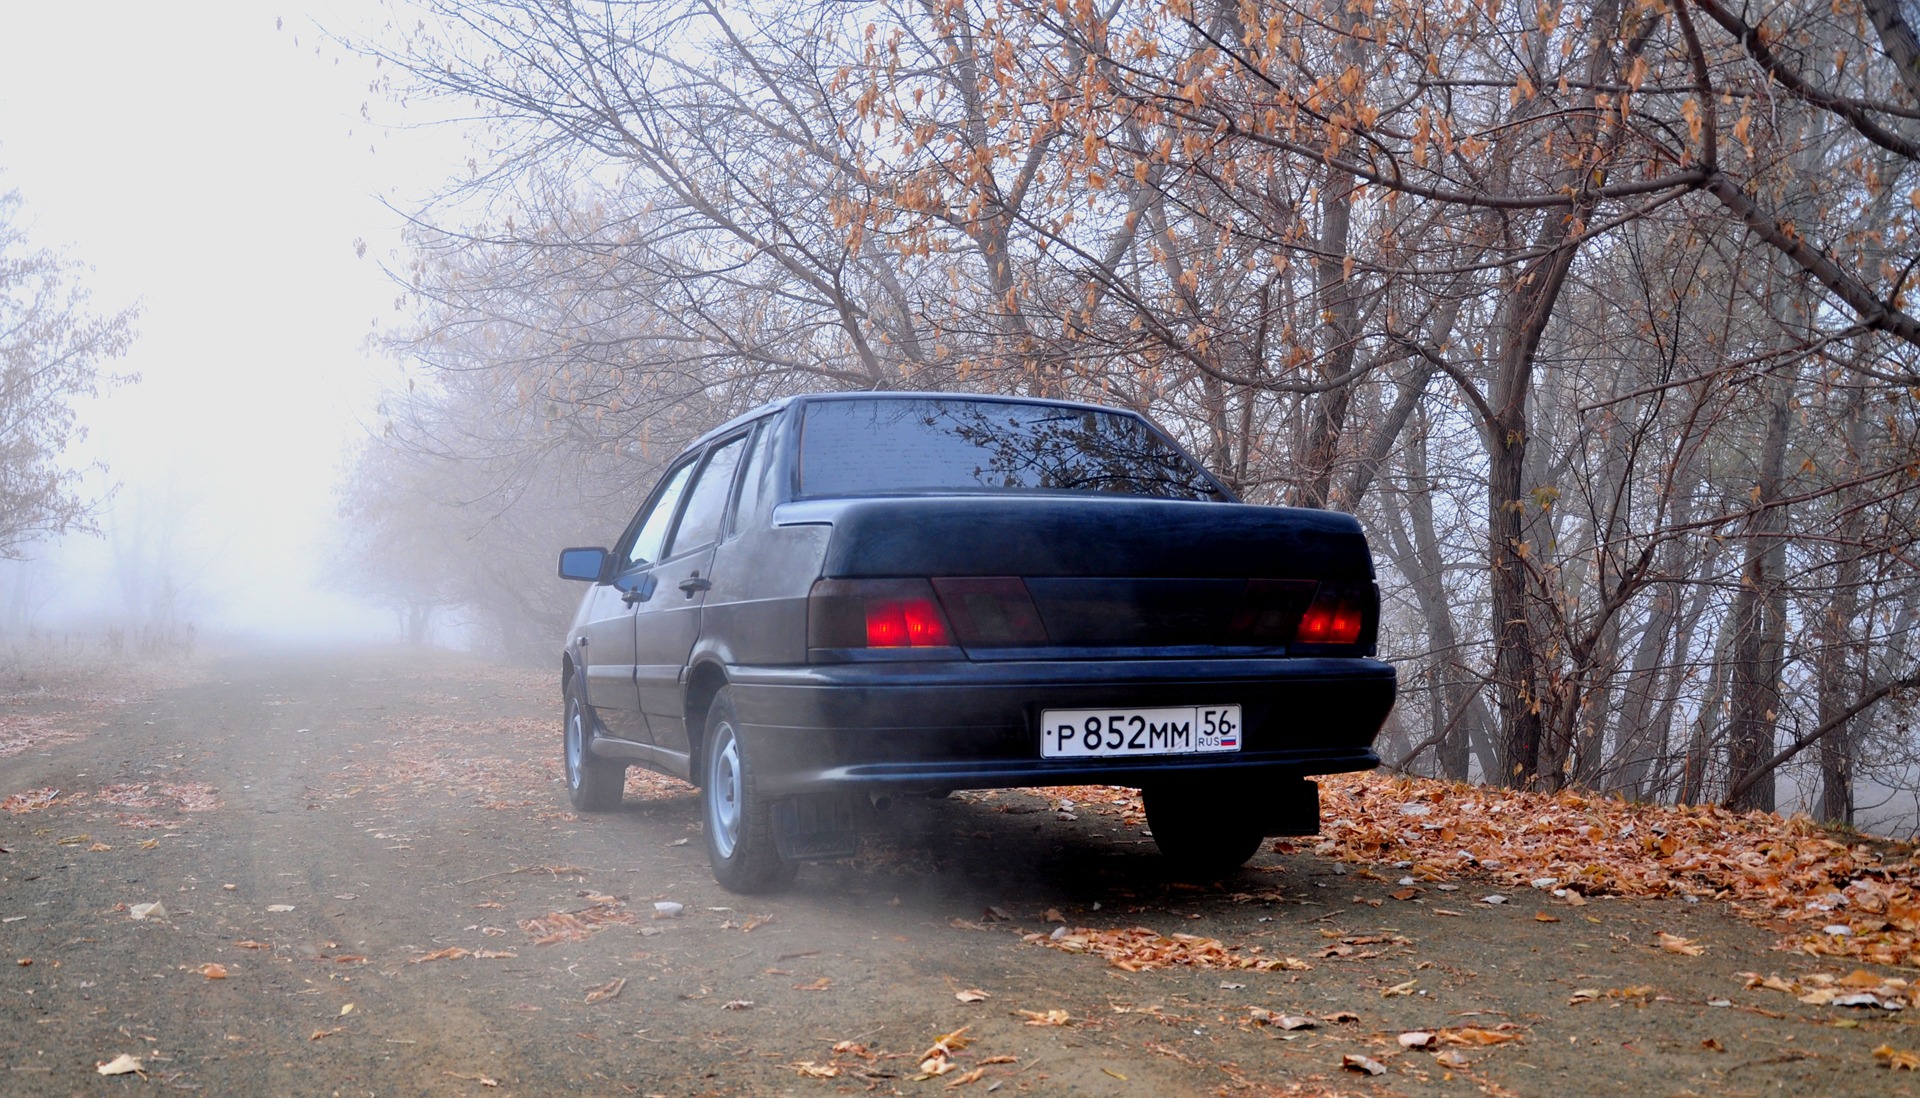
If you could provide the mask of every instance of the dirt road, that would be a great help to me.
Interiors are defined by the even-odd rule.
[[[1916,1072],[1890,1070],[1871,1050],[1920,1045],[1901,1013],[1810,1004],[1747,981],[1743,971],[1798,981],[1823,968],[1709,901],[1558,901],[1465,879],[1409,894],[1395,866],[1351,866],[1310,851],[1268,852],[1217,889],[1168,882],[1133,800],[1123,790],[982,794],[897,806],[854,862],[806,867],[787,895],[743,900],[714,886],[704,863],[694,791],[668,780],[635,776],[623,811],[599,818],[571,814],[559,780],[558,695],[546,677],[443,654],[285,652],[205,665],[190,684],[155,683],[132,701],[115,701],[117,683],[63,678],[5,696],[0,769],[0,1094],[51,1095],[187,1090],[219,1095],[1028,1093],[1033,1094],[1905,1094]],[[1659,947],[1661,932],[1706,945],[1698,956]],[[99,1074],[125,1054],[140,1072]]]

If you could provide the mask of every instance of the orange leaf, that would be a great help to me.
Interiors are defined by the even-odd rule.
[[[1663,931],[1658,933],[1658,944],[1664,951],[1676,954],[1692,956],[1698,956],[1704,953],[1704,947],[1697,945],[1690,939],[1671,934]]]

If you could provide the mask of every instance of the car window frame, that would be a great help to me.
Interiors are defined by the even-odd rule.
[[[633,546],[643,530],[645,522],[659,502],[660,497],[679,470],[689,464],[698,464],[704,457],[703,448],[680,456],[667,465],[615,546],[612,555],[616,564],[615,575],[624,575],[660,564],[660,560],[636,562],[629,559]],[[675,514],[670,517],[670,524],[667,538],[663,539],[663,545],[671,544],[671,536],[679,521],[679,512],[684,506],[686,497],[684,493],[675,504]]]
[[[754,421],[749,427],[750,437],[747,444],[747,455],[736,472],[735,483],[727,506],[721,541],[729,541],[739,536],[743,529],[740,511],[747,476],[756,458],[762,458],[769,467],[777,464],[773,449],[777,441],[773,434],[775,417],[767,416]],[[777,486],[770,469],[759,473],[767,483],[763,497],[773,497]]]
[[[727,494],[721,503],[721,523],[712,539],[691,547],[682,547],[677,544],[681,526],[686,516],[686,508],[713,458],[719,450],[737,441],[746,440],[746,445],[751,446],[751,430],[734,432],[713,440],[701,447],[697,457],[697,466],[687,489],[679,502],[668,533],[663,543],[667,550],[658,563],[669,562],[719,544],[726,536],[727,514],[737,492],[741,467],[736,467],[727,485]]]

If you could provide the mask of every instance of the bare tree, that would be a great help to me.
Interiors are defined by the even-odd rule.
[[[76,530],[92,531],[97,502],[80,495],[83,471],[61,465],[65,449],[85,436],[85,429],[76,422],[73,401],[135,378],[102,373],[103,365],[124,353],[132,342],[134,310],[99,317],[88,310],[89,293],[76,281],[83,268],[58,252],[31,247],[21,224],[22,199],[17,191],[0,192],[0,558],[19,558],[34,541]]]

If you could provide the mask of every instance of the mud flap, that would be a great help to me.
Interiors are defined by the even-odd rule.
[[[1318,834],[1320,829],[1320,801],[1318,784],[1310,779],[1298,778],[1279,782],[1261,792],[1268,806],[1261,813],[1261,834],[1265,836],[1309,836]]]
[[[857,850],[858,837],[855,827],[854,802],[848,796],[836,794],[808,794],[783,799],[772,805],[772,823],[776,849],[781,859],[789,862],[831,860],[852,857]]]

